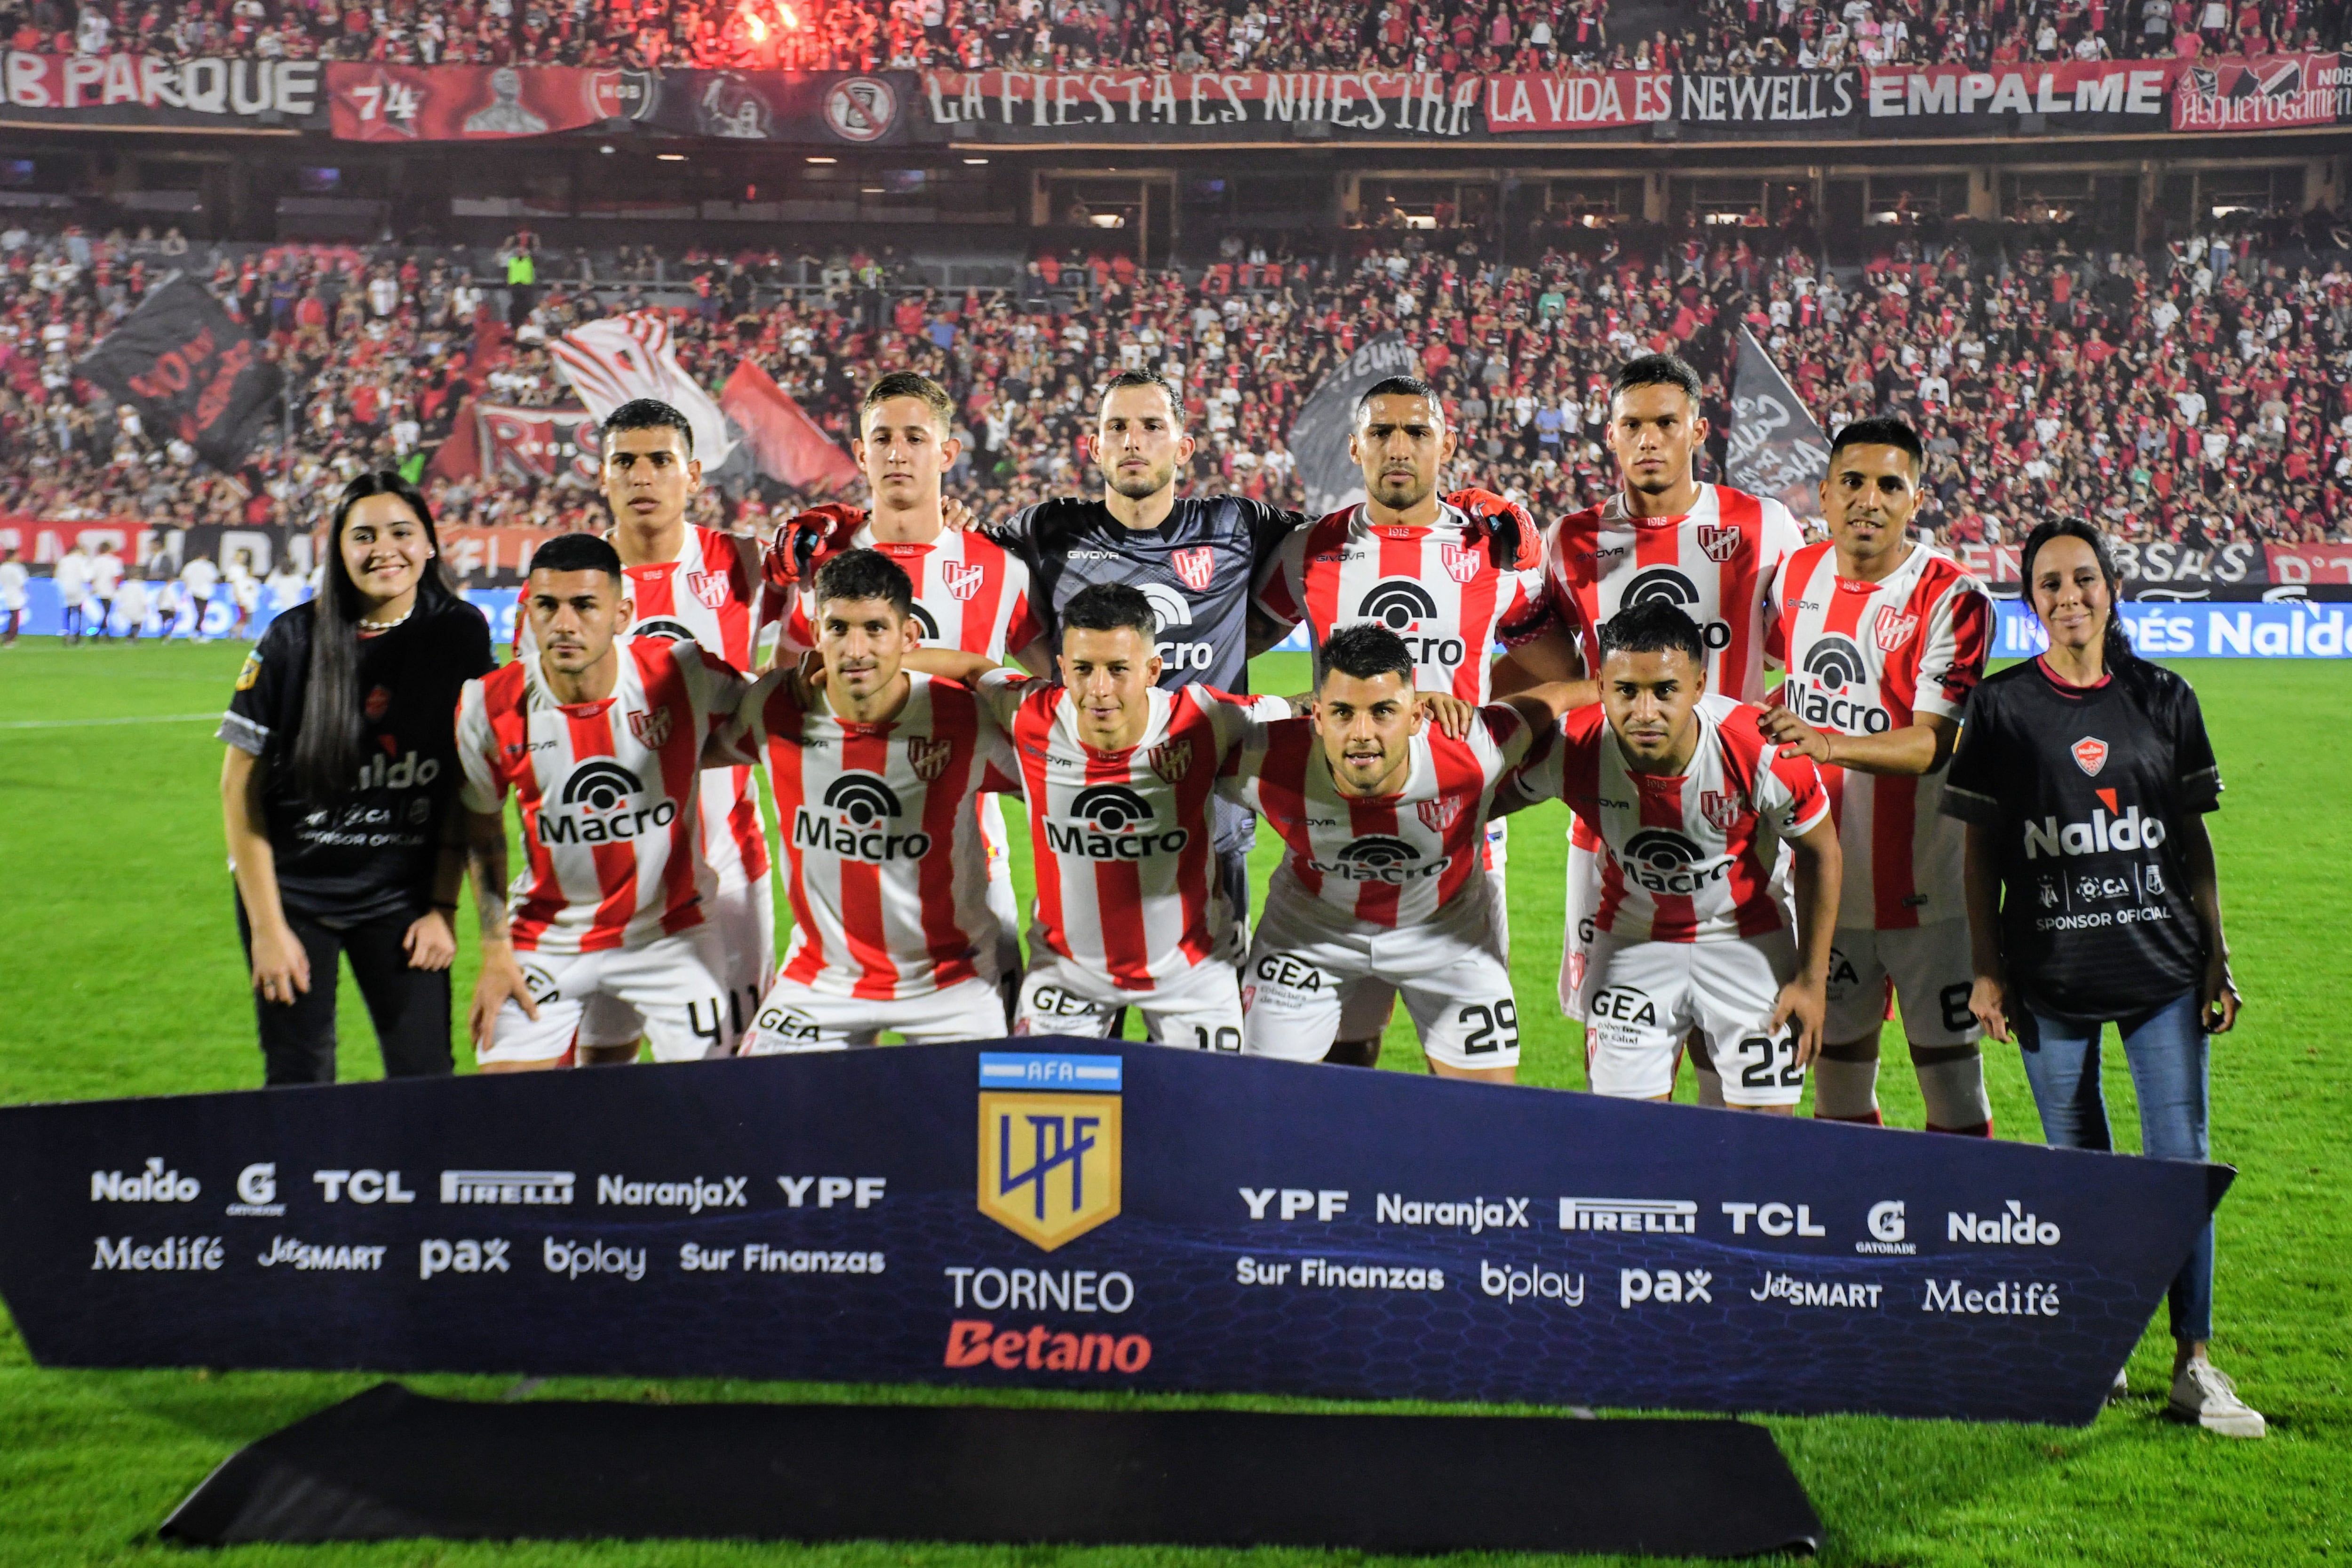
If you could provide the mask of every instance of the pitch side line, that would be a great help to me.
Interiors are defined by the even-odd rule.
[[[0,730],[40,730],[190,721],[201,720],[216,721],[220,716],[218,710],[188,714],[102,718],[68,721],[30,721],[0,722]]]

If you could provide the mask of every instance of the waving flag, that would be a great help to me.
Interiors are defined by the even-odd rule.
[[[737,445],[722,409],[677,363],[667,321],[654,312],[642,312],[589,322],[567,333],[550,346],[560,368],[601,426],[621,404],[645,396],[668,403],[686,415],[693,429],[694,453],[707,475],[716,472]]]
[[[853,460],[753,360],[742,359],[721,393],[721,405],[742,434],[761,473],[801,489],[830,490],[856,480],[860,473]]]
[[[1828,471],[1829,442],[1818,423],[1750,331],[1741,328],[1733,386],[1733,416],[1727,435],[1727,470],[1731,484],[1750,493],[1781,500],[1801,521],[1814,522],[1822,517],[1818,486]]]

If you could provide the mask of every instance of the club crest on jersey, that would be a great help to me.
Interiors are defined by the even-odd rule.
[[[1211,547],[1202,546],[1171,552],[1171,561],[1179,578],[1195,592],[1204,591],[1210,586],[1213,567],[1213,552]]]
[[[982,588],[985,572],[982,566],[941,563],[940,579],[948,593],[960,603],[971,601]]]
[[[666,706],[641,710],[632,710],[627,713],[628,726],[639,742],[649,749],[658,750],[667,742],[672,731],[672,714]]]
[[[944,771],[952,749],[950,742],[944,737],[909,737],[906,742],[906,750],[910,767],[918,778],[928,784],[936,781]]]
[[[730,585],[727,577],[722,574],[697,571],[685,574],[684,580],[690,594],[704,605],[714,610],[723,607],[729,600]]]
[[[1441,559],[1447,573],[1456,584],[1469,584],[1477,575],[1482,552],[1475,545],[1445,543],[1440,546]]]
[[[2101,771],[2109,754],[2110,748],[2105,741],[2093,737],[2085,737],[2079,740],[2070,748],[2072,756],[2084,773],[2089,776],[2096,776]]]
[[[1874,627],[1874,641],[1881,649],[1887,652],[1895,652],[1913,637],[1918,623],[1917,615],[1903,613],[1891,606],[1882,606],[1876,613]]]
[[[1171,785],[1181,783],[1188,773],[1192,760],[1192,743],[1189,738],[1166,742],[1151,750],[1147,755],[1147,761],[1153,773]]]
[[[1122,1062],[1117,1056],[985,1052],[981,1056],[978,1141],[978,1208],[982,1215],[1043,1250],[1053,1250],[1118,1216],[1121,1206]]]
[[[1721,525],[1700,525],[1696,531],[1698,543],[1708,559],[1719,564],[1728,562],[1736,552],[1739,541],[1739,531],[1736,527]]]
[[[1739,804],[1737,796],[1729,792],[1702,791],[1700,796],[1701,816],[1719,832],[1729,833],[1736,825],[1739,815]]]
[[[1464,803],[1459,798],[1425,800],[1416,804],[1416,812],[1424,826],[1433,832],[1443,834],[1451,828],[1461,814]]]

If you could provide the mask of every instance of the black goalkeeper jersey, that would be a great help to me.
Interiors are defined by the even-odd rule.
[[[2008,984],[2033,1012],[2074,1023],[2116,1021],[2168,1003],[2202,983],[2206,941],[2189,897],[2189,859],[2179,830],[2196,816],[2218,809],[2221,783],[2196,695],[2185,679],[2145,661],[2094,689],[2077,689],[2054,680],[2037,659],[2009,668],[1983,680],[1972,694],[1944,793],[1942,811],[1996,833],[2001,883],[2001,946]]]

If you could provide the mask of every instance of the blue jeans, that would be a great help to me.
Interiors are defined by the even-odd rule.
[[[2193,991],[2151,1011],[2116,1021],[2139,1106],[2144,1154],[2150,1157],[2200,1160],[2209,1158],[2209,1039],[2201,1026],[2200,994]],[[2020,1030],[2023,1061],[2049,1145],[2105,1151],[2114,1147],[2100,1083],[2099,1026],[2084,1026],[2030,1013],[2030,1025]],[[2177,1341],[2201,1342],[2210,1339],[2214,1263],[2213,1230],[2210,1219],[2186,1263],[2171,1283],[2168,1297],[2171,1330]]]

